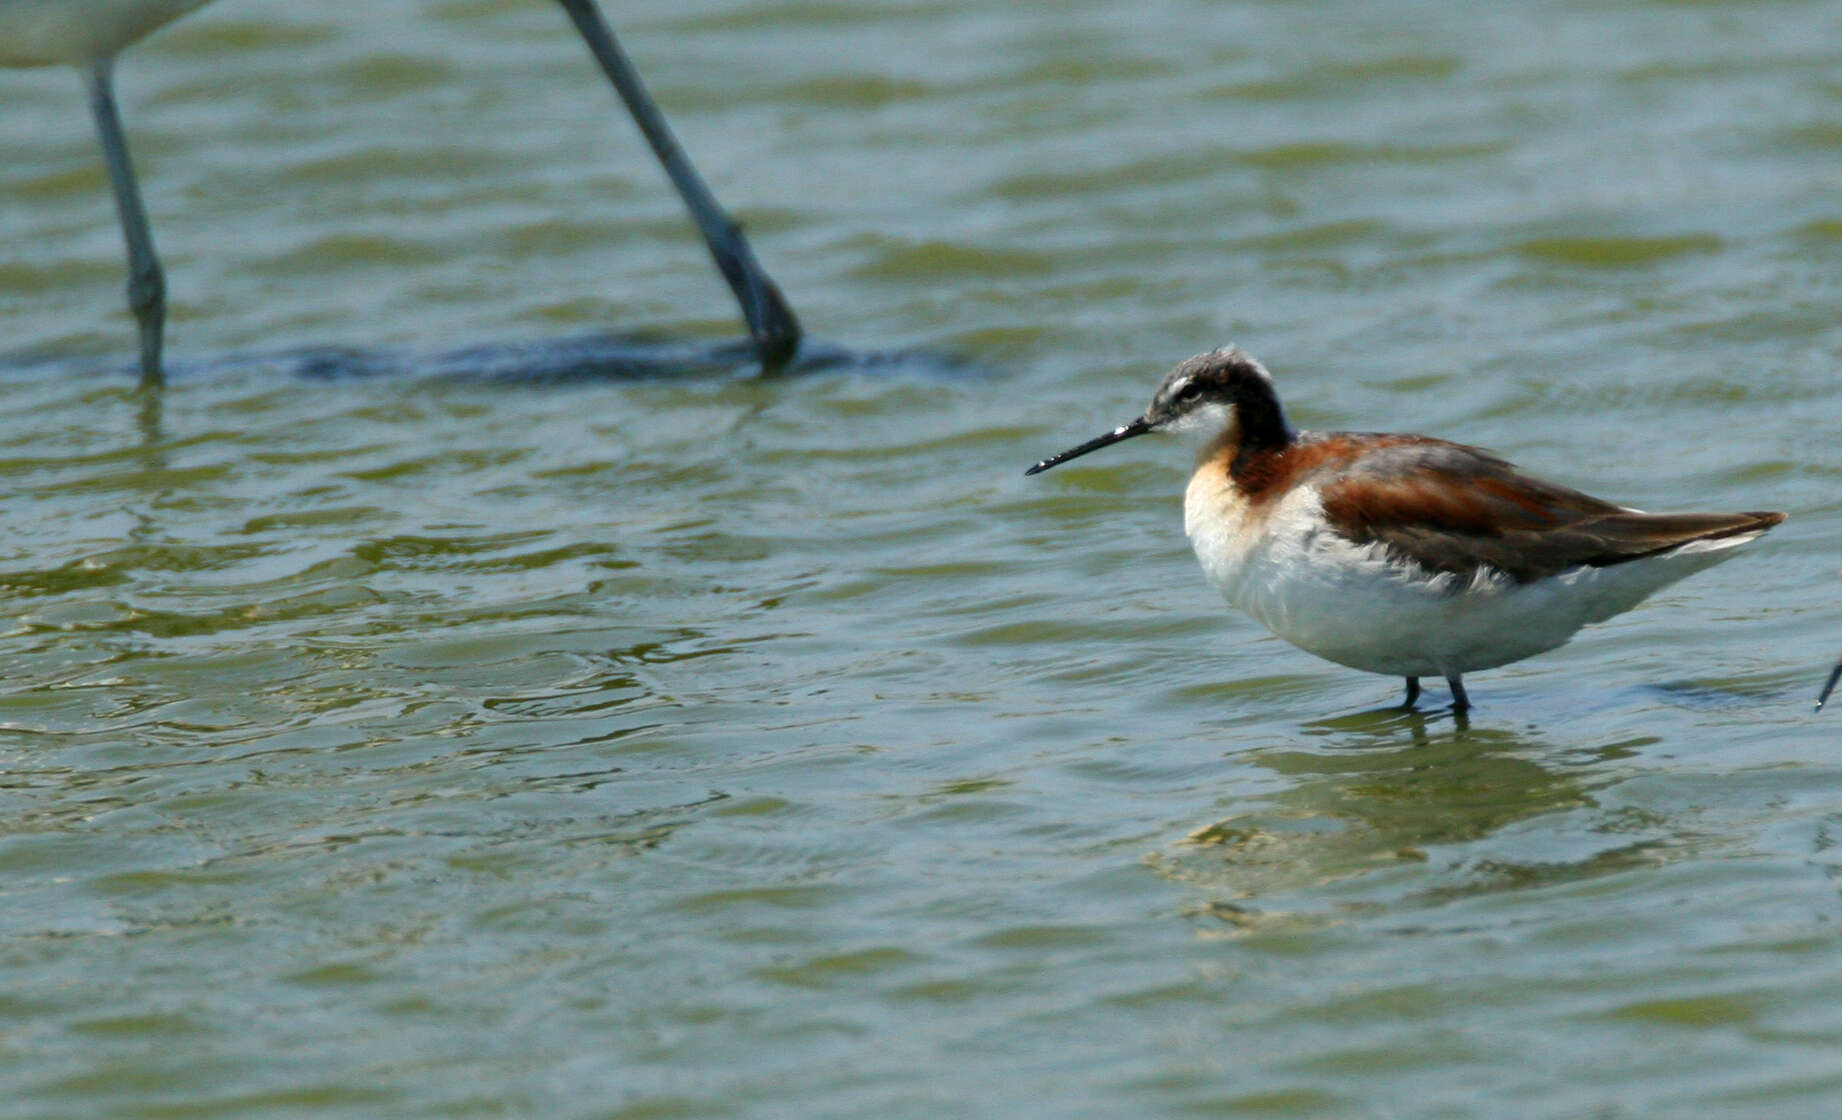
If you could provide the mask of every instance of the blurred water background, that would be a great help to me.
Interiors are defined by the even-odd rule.
[[[1842,1112],[1842,712],[1810,712],[1821,673],[1842,649],[1842,2],[1281,3],[706,0],[606,7],[685,143],[816,335],[852,349],[922,355],[763,381],[738,368],[652,382],[486,383],[425,356],[615,330],[710,341],[738,333],[728,299],[657,169],[555,6],[529,0],[220,1],[134,49],[119,72],[124,109],[171,288],[174,383],[157,406],[135,396],[119,234],[74,74],[0,72],[0,1114],[10,1117],[1834,1116]],[[1169,363],[1233,339],[1265,359],[1306,426],[1422,431],[1492,447],[1536,472],[1642,508],[1788,509],[1793,519],[1746,553],[1546,656],[1470,678],[1474,719],[1388,714],[1400,684],[1310,659],[1216,602],[1180,533],[1183,448],[1147,439],[1027,482],[1028,463],[1135,415]],[[391,376],[301,378],[301,347],[390,354]]]

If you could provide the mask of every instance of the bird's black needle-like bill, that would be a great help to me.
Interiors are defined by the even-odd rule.
[[[1120,441],[1147,433],[1152,430],[1152,425],[1146,418],[1140,417],[1103,435],[1060,453],[1041,460],[1025,471],[1026,476],[1038,473],[1080,456]]]

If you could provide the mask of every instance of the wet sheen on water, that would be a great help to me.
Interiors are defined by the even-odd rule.
[[[1841,643],[1836,540],[1842,517],[1842,119],[1839,3],[1275,4],[699,3],[608,13],[705,172],[816,336],[877,360],[763,382],[719,361],[669,378],[492,375],[610,331],[705,350],[738,334],[727,296],[659,174],[554,5],[517,0],[346,5],[221,2],[137,48],[120,66],[122,101],[171,289],[175,385],[155,404],[135,397],[118,233],[74,74],[0,72],[0,603],[0,1010],[0,1094],[8,1116],[1830,1116],[1842,1107],[1841,713],[1809,710]],[[1184,447],[1146,438],[1026,481],[1029,463],[1134,416],[1171,362],[1232,340],[1263,358],[1303,426],[1418,431],[1491,447],[1536,473],[1647,509],[1788,509],[1792,520],[1740,556],[1545,656],[1471,678],[1472,722],[1389,711],[1400,685],[1302,655],[1213,599],[1180,533]]]

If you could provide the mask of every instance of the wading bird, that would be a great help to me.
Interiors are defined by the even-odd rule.
[[[1781,512],[1648,514],[1520,473],[1504,460],[1477,448],[1417,435],[1296,431],[1287,420],[1268,371],[1244,352],[1233,346],[1192,357],[1167,373],[1142,417],[1028,468],[1034,474],[1116,442],[1151,432],[1191,430],[1207,439],[1185,492],[1185,528],[1207,578],[1227,600],[1286,641],[1337,664],[1406,679],[1405,708],[1416,703],[1422,675],[1446,678],[1456,713],[1470,708],[1461,674],[1496,667],[1562,646],[1582,627],[1630,609],[1654,591],[1715,563],[1785,519]]]
[[[118,53],[150,33],[210,0],[0,0],[0,67],[71,65],[84,72],[89,100],[126,243],[129,269],[128,302],[138,322],[142,384],[157,385],[163,381],[162,355],[165,314],[165,282],[131,162],[114,95],[113,68]],[[763,369],[776,370],[793,358],[802,336],[799,324],[784,296],[758,263],[739,226],[723,211],[683,151],[592,0],[558,0],[626,105],[674,184],[740,305]]]

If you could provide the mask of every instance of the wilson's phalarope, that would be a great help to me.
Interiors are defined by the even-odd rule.
[[[1620,614],[1663,586],[1712,565],[1786,518],[1782,512],[1648,514],[1518,473],[1508,462],[1480,449],[1418,435],[1296,431],[1287,421],[1266,368],[1235,346],[1191,357],[1166,375],[1141,418],[1036,464],[1025,473],[1034,474],[1116,442],[1154,431],[1195,431],[1208,437],[1185,492],[1185,528],[1208,579],[1226,599],[1278,636],[1309,652],[1351,668],[1406,678],[1406,707],[1416,702],[1420,676],[1444,676],[1458,713],[1470,708],[1461,674],[1504,665],[1563,645],[1584,625]]]

